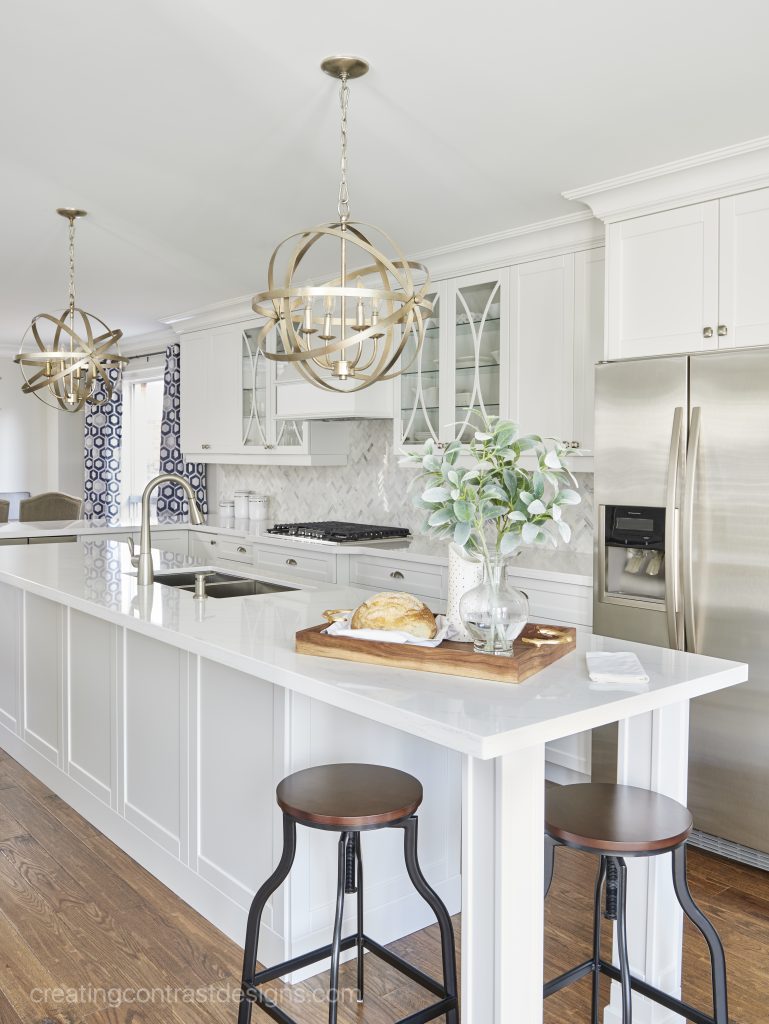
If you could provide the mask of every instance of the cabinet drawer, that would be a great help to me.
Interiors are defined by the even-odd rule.
[[[527,594],[529,602],[530,617],[532,621],[549,621],[566,625],[592,626],[592,590],[588,587],[571,584],[550,582],[545,580],[534,580],[529,577],[519,576],[514,572],[508,572],[508,578],[511,584]]]
[[[447,586],[445,579],[445,571],[441,566],[423,563],[399,561],[384,557],[352,556],[350,560],[350,584],[379,590],[402,591],[424,597],[445,598]]]
[[[214,559],[223,559],[252,564],[254,559],[254,552],[253,545],[245,542],[220,535],[202,534],[194,534],[192,538],[190,553],[193,557],[198,557]]]
[[[308,552],[282,548],[257,547],[256,552],[256,564],[261,568],[282,572],[287,569],[308,578],[329,583],[336,583],[336,554],[321,552]]]

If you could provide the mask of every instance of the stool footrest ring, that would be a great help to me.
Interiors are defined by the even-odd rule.
[[[449,996],[443,985],[379,943],[364,935],[362,944],[364,949],[372,953],[416,983],[438,997],[440,1001],[399,1020],[393,1024],[425,1024],[458,1007],[458,997]],[[243,997],[258,1006],[279,1024],[296,1024],[295,1020],[288,1015],[260,990],[259,985],[272,981],[292,972],[331,957],[332,943],[259,972],[242,985]],[[358,941],[356,934],[341,939],[340,952],[356,948]]]

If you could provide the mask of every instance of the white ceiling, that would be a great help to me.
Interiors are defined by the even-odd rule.
[[[79,303],[131,336],[155,330],[161,316],[250,293],[264,286],[265,266],[274,244],[295,230],[336,216],[338,85],[317,70],[321,58],[336,52],[361,54],[372,63],[372,73],[352,86],[350,178],[353,217],[383,226],[411,253],[568,213],[576,207],[559,197],[562,190],[769,134],[769,77],[766,73],[767,0],[647,0],[642,4],[603,0],[394,0],[378,4],[331,0],[70,0],[37,0],[6,6],[0,43],[0,192],[7,202],[0,230],[0,344],[16,344],[33,313],[61,308],[66,302],[66,224],[52,212],[58,205],[81,205],[91,212],[78,231]]]

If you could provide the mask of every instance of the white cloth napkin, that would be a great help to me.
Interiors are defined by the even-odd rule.
[[[436,616],[438,631],[434,639],[418,638],[406,632],[393,630],[359,629],[350,629],[351,614],[331,624],[322,632],[329,635],[400,644],[407,644],[432,648],[437,647],[444,639],[451,639],[452,629],[444,616]]]
[[[587,670],[591,681],[590,689],[607,689],[626,690],[632,692],[643,692],[648,690],[649,678],[637,656],[630,652],[586,652]]]

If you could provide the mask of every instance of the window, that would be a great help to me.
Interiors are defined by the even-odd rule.
[[[161,424],[163,396],[163,365],[153,365],[149,357],[146,365],[128,369],[123,373],[123,403],[121,477],[121,515],[130,517],[134,516],[139,505],[144,488],[151,478],[159,473]]]

